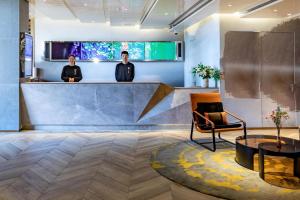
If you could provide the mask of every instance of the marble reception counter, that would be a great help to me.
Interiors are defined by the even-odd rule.
[[[40,82],[34,83],[21,83],[21,108],[22,128],[26,129],[49,130],[53,129],[58,130],[115,130],[140,129],[189,128],[192,119],[191,116],[189,94],[193,93],[213,91],[217,89],[185,88],[174,88],[166,84],[154,82],[128,83],[84,83]]]

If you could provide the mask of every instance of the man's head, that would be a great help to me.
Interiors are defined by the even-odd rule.
[[[75,60],[76,60],[74,55],[69,55],[68,59],[69,63],[71,66],[75,65]]]
[[[129,55],[127,51],[122,51],[121,55],[122,59],[122,62],[126,64],[127,62],[128,64],[128,59]]]

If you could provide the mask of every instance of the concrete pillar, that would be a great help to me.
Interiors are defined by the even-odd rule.
[[[19,98],[20,94],[19,73],[19,32],[28,30],[28,13],[29,11],[28,6],[28,2],[25,0],[0,0],[0,19],[1,17],[0,26],[0,131],[16,131],[20,129],[20,107]]]

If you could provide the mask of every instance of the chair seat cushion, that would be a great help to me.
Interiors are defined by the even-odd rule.
[[[225,128],[223,129],[230,128],[238,128],[242,126],[241,123],[229,123],[227,124],[215,125],[215,129],[221,129]],[[205,130],[209,130],[211,129],[211,125],[208,125],[204,124],[199,126],[201,128],[199,129]]]

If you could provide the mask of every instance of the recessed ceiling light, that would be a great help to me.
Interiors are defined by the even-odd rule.
[[[272,10],[275,12],[278,12],[278,10],[276,9]]]
[[[226,6],[231,7],[232,7],[232,4],[229,4]]]
[[[164,13],[165,17],[166,16],[170,14],[167,12]]]
[[[85,6],[83,7],[87,7],[88,4],[86,3],[82,4]]]
[[[290,16],[293,14],[289,13],[286,15]]]
[[[123,9],[121,10],[125,12],[128,11],[128,8],[124,7],[120,8]]]
[[[110,25],[110,21],[106,21],[106,24],[109,25]]]
[[[136,24],[135,26],[138,30],[140,28],[140,24]]]
[[[43,2],[46,2],[48,0],[43,0]]]

